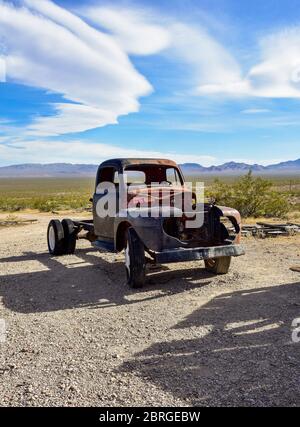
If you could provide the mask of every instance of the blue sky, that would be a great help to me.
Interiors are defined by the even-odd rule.
[[[77,2],[69,0],[52,2],[47,0],[0,1],[0,165],[34,162],[98,163],[107,158],[116,156],[157,157],[169,157],[181,162],[197,162],[205,165],[220,164],[230,160],[267,164],[299,158],[300,103],[300,0],[267,0],[263,2],[256,0],[200,0],[104,1],[98,0]]]

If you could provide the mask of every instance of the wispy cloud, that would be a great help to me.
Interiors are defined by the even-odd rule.
[[[300,98],[300,27],[289,28],[276,32],[265,37],[260,41],[261,57],[261,61],[250,69],[248,78],[256,92],[262,96],[267,97],[290,98]]]
[[[162,22],[158,23],[152,23],[153,17],[149,10],[116,7],[110,6],[97,6],[88,8],[81,9],[81,13],[86,17],[94,24],[110,31],[113,37],[120,46],[129,54],[142,55],[154,54],[168,47],[171,42],[171,36],[169,31],[162,26]]]
[[[284,126],[299,126],[298,113],[293,115],[288,110],[270,111],[266,102],[259,102],[258,98],[300,98],[300,27],[286,29],[260,38],[256,49],[248,50],[247,67],[242,61],[241,51],[236,51],[206,27],[209,20],[188,22],[186,16],[167,16],[157,9],[151,10],[143,6],[118,7],[114,6],[88,7],[81,6],[72,12],[48,0],[19,0],[23,7],[18,7],[9,2],[0,0],[0,40],[5,49],[5,70],[8,80],[62,95],[63,101],[52,104],[53,110],[52,115],[42,116],[36,115],[31,123],[26,125],[26,131],[9,124],[0,124],[1,143],[9,135],[12,141],[25,135],[27,139],[0,148],[1,161],[16,162],[15,152],[20,152],[19,161],[61,161],[62,155],[72,161],[97,162],[112,156],[135,156],[170,157],[181,162],[197,162],[207,165],[214,163],[214,158],[208,156],[178,155],[171,152],[134,150],[102,144],[94,144],[84,141],[68,142],[42,139],[46,137],[80,132],[118,122],[120,116],[139,111],[141,97],[149,95],[155,89],[145,76],[133,64],[137,56],[160,54],[151,61],[139,58],[140,70],[149,69],[148,78],[156,84],[156,80],[163,81],[159,96],[151,98],[153,110],[136,118],[148,128],[176,131],[218,133],[253,129],[254,120],[256,130]],[[156,77],[165,64],[174,64],[174,70],[162,70],[165,75]],[[167,79],[174,72],[174,82]],[[134,117],[126,129],[135,124]],[[170,99],[168,106],[165,97]]]
[[[160,14],[155,10],[124,7],[102,7],[80,8],[79,12],[86,18],[90,19],[92,23],[106,29],[126,52],[141,55],[152,54],[162,51],[163,54],[189,66],[189,72],[186,72],[186,79],[193,73],[199,85],[219,84],[228,85],[233,85],[241,81],[242,77],[240,66],[232,54],[223,45],[210,35],[206,28],[200,23],[196,26],[174,17]],[[196,86],[191,88],[191,92],[196,90]]]
[[[37,135],[54,135],[88,129],[115,123],[120,115],[138,111],[139,107],[138,98],[151,93],[152,87],[143,76],[135,70],[126,53],[112,37],[88,25],[77,16],[47,0],[24,0],[25,7],[17,7],[0,1],[0,37],[3,39],[6,51],[6,68],[7,78],[13,81],[55,92],[63,95],[67,102],[55,106],[58,114],[55,118],[49,117],[39,118],[29,130]],[[79,116],[81,125],[77,124]]]
[[[253,52],[259,51],[259,57],[253,56],[251,65],[247,72],[236,53],[231,51],[223,42],[214,37],[199,21],[198,25],[187,23],[183,19],[164,16],[152,11],[117,7],[93,7],[81,12],[94,23],[108,30],[113,37],[126,52],[143,55],[160,51],[181,63],[185,63],[189,66],[186,79],[193,73],[196,81],[191,81],[190,93],[202,96],[221,95],[228,97],[287,98],[300,98],[300,27],[289,28],[261,37]]]
[[[4,58],[0,54],[0,83],[2,83],[6,82],[6,73],[7,75],[6,68],[6,62]]]
[[[133,157],[170,158],[180,163],[189,162],[197,162],[206,165],[210,165],[217,160],[212,156],[191,155],[179,154],[175,152],[171,152],[131,149],[119,146],[113,146],[103,143],[93,143],[89,141],[56,141],[34,140],[26,140],[12,143],[8,146],[0,143],[0,154],[1,164],[31,163],[35,163],[39,162],[43,163],[60,162],[64,159],[68,159],[69,163],[99,163],[108,158],[121,157]]]
[[[275,32],[264,37],[259,42],[260,60],[252,66],[244,76],[231,82],[225,78],[224,82],[220,82],[216,79],[212,78],[209,84],[201,84],[198,89],[200,94],[205,95],[211,95],[222,94],[228,96],[259,97],[264,98],[300,98],[300,27],[294,27]]]
[[[172,54],[180,60],[191,66],[199,87],[190,88],[198,95],[201,91],[201,87],[209,86],[212,82],[216,85],[234,85],[241,80],[241,72],[239,64],[226,48],[209,34],[206,29],[199,26],[195,27],[179,22],[175,22],[169,26],[172,36]]]
[[[114,146],[104,143],[94,143],[90,141],[74,140],[66,142],[67,141],[54,140],[50,142],[42,139],[30,140],[22,140],[11,142],[7,144],[0,139],[0,166],[15,164],[30,163],[61,163],[62,159],[67,159],[68,163],[94,164],[98,164],[109,158],[121,157],[164,158],[169,158],[175,160],[178,164],[187,163],[198,163],[204,166],[219,165],[231,161],[252,164],[268,165],[290,160],[289,156],[284,156],[272,159],[268,158],[249,158],[229,157],[223,158],[205,155],[184,154],[170,151],[163,151],[130,149],[122,146]]]
[[[246,109],[242,111],[241,112],[241,113],[246,114],[262,114],[271,112],[271,110],[262,108],[248,108],[250,109]]]
[[[24,8],[16,7],[0,0],[0,36],[4,41],[6,53],[6,67],[7,77],[13,81],[40,88],[63,95],[67,102],[53,103],[53,115],[36,116],[33,122],[27,126],[26,135],[38,137],[80,132],[110,124],[116,124],[119,116],[139,111],[139,98],[149,94],[152,90],[150,83],[133,66],[127,54],[148,55],[163,51],[188,66],[195,77],[195,88],[197,80],[206,86],[211,82],[232,84],[241,78],[238,64],[222,45],[212,38],[205,29],[200,26],[196,28],[173,19],[147,10],[129,8],[99,7],[80,9],[82,18],[48,0],[23,0]],[[195,90],[191,81],[191,93]]]
[[[296,27],[272,34],[260,40],[260,59],[244,76],[241,65],[228,48],[215,38],[202,26],[189,25],[176,19],[145,10],[134,8],[99,7],[81,8],[81,14],[95,26],[90,25],[77,15],[48,0],[23,0],[24,7],[16,7],[0,0],[0,35],[4,42],[6,53],[6,77],[18,82],[52,91],[63,95],[68,102],[55,105],[56,117],[39,117],[29,131],[37,135],[54,135],[70,132],[75,132],[116,123],[119,116],[138,111],[139,107],[138,99],[150,93],[153,87],[133,66],[127,54],[148,55],[164,51],[180,62],[185,62],[194,73],[197,82],[190,92],[200,95],[212,95],[272,97],[300,97],[300,28]],[[82,119],[79,125],[78,116]]]

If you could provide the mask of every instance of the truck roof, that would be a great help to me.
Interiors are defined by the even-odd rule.
[[[140,158],[115,158],[117,159],[112,159],[105,161],[101,163],[100,168],[107,167],[111,167],[113,166],[119,168],[123,168],[130,165],[158,165],[174,167],[178,167],[177,163],[173,161],[168,159]]]

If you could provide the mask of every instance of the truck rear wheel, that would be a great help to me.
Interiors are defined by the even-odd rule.
[[[62,255],[65,253],[65,249],[64,230],[62,225],[60,221],[58,220],[51,220],[48,226],[47,235],[47,241],[48,245],[49,253],[56,256]]]
[[[223,257],[205,260],[205,266],[206,270],[212,273],[217,274],[227,274],[229,270],[231,262],[231,258],[232,257],[228,256],[227,257]]]
[[[135,230],[131,227],[126,230],[125,260],[125,264],[127,277],[127,284],[132,288],[143,288],[145,281],[145,265],[146,267],[144,246],[142,242],[139,238]]]
[[[73,221],[69,219],[63,219],[62,224],[64,231],[64,253],[67,254],[74,254],[76,248],[76,244],[77,236],[75,227]]]

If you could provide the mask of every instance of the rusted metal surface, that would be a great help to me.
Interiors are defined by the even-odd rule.
[[[155,176],[157,165],[157,178],[162,178],[163,168],[175,168],[178,172],[181,183],[156,187],[142,187],[134,184],[130,189],[126,206],[122,206],[122,216],[117,212],[115,216],[107,221],[96,216],[97,193],[94,194],[93,203],[94,221],[88,221],[74,222],[80,230],[88,231],[87,237],[97,247],[108,250],[120,251],[124,248],[125,242],[124,236],[128,227],[133,227],[148,252],[164,254],[159,256],[172,262],[193,259],[206,259],[210,257],[233,256],[239,256],[245,252],[237,245],[240,241],[241,231],[241,218],[239,212],[229,207],[220,207],[209,204],[199,205],[205,222],[197,228],[187,228],[183,205],[180,216],[171,215],[167,218],[162,214],[163,210],[164,190],[169,198],[171,189],[172,196],[167,207],[176,210],[172,203],[175,197],[182,196],[187,192],[191,194],[191,190],[185,185],[183,176],[177,164],[173,160],[159,159],[127,159],[112,159],[102,163],[97,171],[96,186],[106,176],[113,176],[109,168],[122,173],[127,170],[138,170],[140,166],[145,171],[150,170],[150,176]],[[153,214],[153,210],[149,210],[149,200],[159,202],[159,207],[157,215],[133,216],[128,203],[133,200],[139,204],[139,211],[143,207]],[[225,225],[221,221],[221,217],[229,220],[232,229],[229,233]],[[93,235],[93,241],[89,238]]]
[[[242,228],[242,234],[246,237],[252,236],[257,238],[261,238],[263,239],[268,237],[287,236],[292,236],[300,232],[300,226],[296,224],[289,223],[281,224],[261,222],[256,223],[258,224],[252,225],[244,225]]]
[[[178,168],[178,167],[177,163],[171,160],[165,159],[143,158],[119,158],[115,159],[107,160],[100,165],[100,168],[106,167],[110,167],[110,166],[123,169],[130,165],[158,165]]]
[[[218,209],[220,209],[222,213],[222,217],[223,216],[227,218],[231,221],[233,226],[236,233],[235,239],[234,242],[238,244],[240,243],[242,234],[241,220],[241,216],[239,212],[235,209],[229,207],[219,206],[218,205]]]
[[[158,263],[167,263],[184,262],[196,260],[202,260],[213,259],[221,257],[236,257],[244,255],[245,251],[241,245],[229,245],[225,246],[198,248],[194,248],[174,250],[166,250],[162,252],[156,254],[156,259]]]

